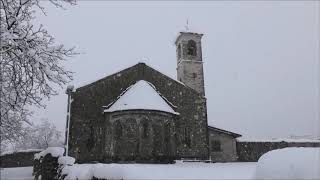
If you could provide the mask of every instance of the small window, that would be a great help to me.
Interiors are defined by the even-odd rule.
[[[196,50],[197,50],[196,46],[196,42],[192,40],[189,40],[187,46],[187,55],[194,56],[198,55],[197,54]]]
[[[192,77],[195,78],[197,77],[197,74],[196,73],[192,73]]]
[[[220,141],[214,140],[212,141],[211,142],[211,151],[216,152],[220,152],[221,150],[221,145]]]

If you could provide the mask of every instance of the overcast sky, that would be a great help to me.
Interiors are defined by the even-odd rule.
[[[241,2],[230,1],[179,2],[120,2],[98,1],[78,1],[78,5],[71,7],[67,6],[66,10],[58,9],[49,4],[44,3],[47,11],[47,16],[37,14],[37,21],[45,25],[49,32],[56,37],[57,42],[70,46],[76,46],[80,54],[66,63],[67,68],[75,73],[73,84],[77,87],[111,74],[142,61],[172,78],[176,79],[176,60],[174,40],[178,32],[185,30],[186,20],[189,19],[189,26],[192,31],[204,34],[202,42],[206,94],[208,105],[208,120],[210,125],[239,133],[246,137],[281,137],[310,135],[320,137],[320,77],[320,52],[320,18],[320,3],[315,1],[301,2],[276,1],[268,2],[255,1]],[[46,118],[55,123],[60,130],[64,130],[65,126],[67,97],[64,93],[65,89],[61,89],[60,95],[51,98],[45,110],[36,109],[34,119]]]

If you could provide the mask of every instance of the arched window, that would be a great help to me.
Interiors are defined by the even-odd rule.
[[[152,124],[153,134],[153,153],[157,155],[160,154],[162,154],[164,149],[163,150],[164,138],[164,134],[162,125],[158,124]]]
[[[182,58],[181,57],[181,45],[179,44],[177,48],[178,59]]]
[[[184,142],[187,147],[191,147],[191,139],[189,129],[190,128],[186,127],[184,129]]]
[[[146,138],[149,136],[149,126],[148,122],[143,122],[142,127],[143,131],[142,129],[142,135],[145,139]]]
[[[187,55],[194,56],[198,55],[197,54],[196,42],[192,40],[189,40],[187,46]]]
[[[125,128],[126,126],[126,137],[130,138],[134,138],[136,136],[137,132],[137,127],[136,120],[132,118],[129,119],[128,118],[125,122],[126,124]]]
[[[119,139],[122,137],[123,134],[122,130],[123,132],[122,128],[123,129],[121,124],[118,120],[116,123],[115,121],[115,129],[114,127],[115,132],[115,136],[118,140]]]
[[[87,142],[86,146],[87,144],[87,148],[89,152],[93,149],[95,144],[94,139],[94,129],[92,125],[90,125],[90,134],[88,138]]]

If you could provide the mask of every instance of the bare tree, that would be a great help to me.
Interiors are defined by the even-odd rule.
[[[73,48],[67,48],[61,44],[56,44],[54,39],[41,24],[39,27],[34,27],[31,21],[34,17],[36,7],[45,13],[44,7],[40,5],[40,0],[0,0],[0,59],[0,108],[1,135],[2,141],[9,140],[14,140],[24,134],[23,123],[30,123],[27,118],[30,114],[26,106],[35,105],[41,107],[46,107],[42,102],[43,98],[47,98],[58,93],[55,88],[57,85],[61,87],[72,79],[72,73],[64,68],[61,63],[70,57],[76,54]],[[54,0],[49,0],[54,6],[62,8],[62,1]],[[63,0],[68,3],[74,4],[74,0]]]
[[[54,146],[63,146],[62,134],[61,132],[57,130],[56,126],[48,121],[47,119],[43,119],[40,125],[35,125],[31,127],[25,128],[26,133],[25,134],[25,135],[20,137],[14,144],[14,148],[17,150],[24,149],[46,149],[47,147]]]

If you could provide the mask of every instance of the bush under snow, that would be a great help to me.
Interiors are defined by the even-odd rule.
[[[320,179],[320,148],[305,148],[302,147],[298,148],[287,148],[275,150],[268,152],[259,158],[256,170],[256,179]]]

